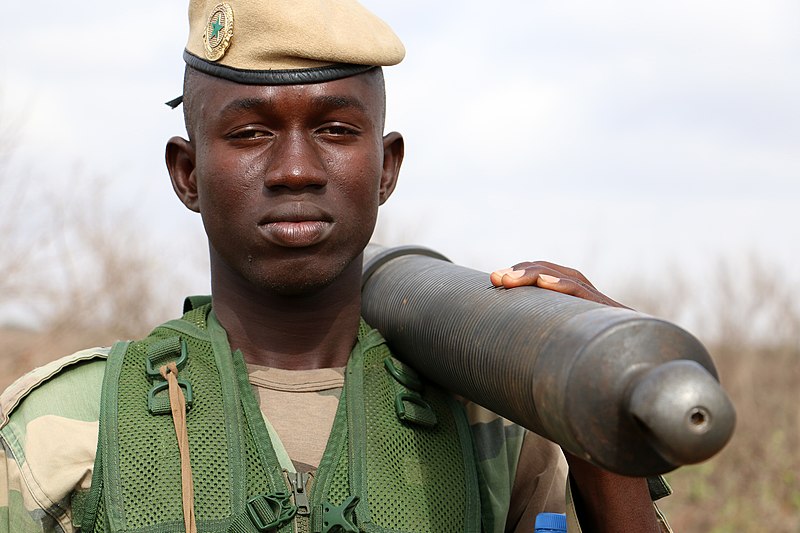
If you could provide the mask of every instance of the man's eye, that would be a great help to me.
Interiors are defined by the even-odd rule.
[[[261,129],[251,128],[246,128],[238,130],[231,133],[228,137],[235,139],[256,139],[265,138],[271,135],[271,133],[267,131]]]
[[[330,125],[319,129],[318,132],[321,134],[336,136],[342,136],[357,135],[357,131],[349,127],[340,125]]]

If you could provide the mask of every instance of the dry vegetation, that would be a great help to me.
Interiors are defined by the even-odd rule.
[[[737,408],[738,424],[732,440],[720,454],[703,464],[684,468],[667,476],[675,491],[673,496],[664,501],[663,507],[676,531],[707,532],[800,532],[800,421],[797,390],[800,383],[800,353],[795,346],[770,347],[740,346],[725,343],[712,348],[723,381]]]
[[[0,340],[3,347],[0,371],[0,390],[27,370],[82,348],[109,344],[115,340],[142,337],[156,324],[174,315],[181,307],[181,271],[186,265],[166,265],[161,252],[163,245],[155,235],[143,240],[137,229],[137,217],[133,207],[122,207],[108,192],[102,178],[82,175],[60,176],[48,183],[18,169],[11,171],[9,144],[2,141],[11,137],[0,122],[0,236]]]
[[[667,476],[676,493],[661,504],[677,532],[800,532],[800,411],[798,405],[800,377],[800,310],[794,298],[800,292],[767,264],[747,259],[720,263],[713,276],[706,274],[701,292],[688,278],[678,278],[630,285],[630,294],[640,298],[621,298],[640,310],[693,326],[713,353],[723,382],[738,410],[738,425],[733,440],[721,454],[704,464],[681,469]],[[0,230],[4,236],[0,246],[0,310],[24,310],[36,329],[4,326],[0,331],[3,348],[0,389],[27,370],[76,349],[144,335],[154,323],[173,314],[177,303],[162,290],[164,284],[176,284],[176,270],[158,262],[155,243],[142,241],[130,223],[121,225],[119,211],[113,218],[97,182],[67,198],[48,196],[25,179],[4,177],[0,155]]]
[[[0,260],[0,277],[4,284],[0,308],[24,323],[0,324],[0,340],[4,348],[0,387],[5,388],[15,376],[60,356],[91,346],[106,346],[119,339],[129,339],[145,336],[153,326],[175,315],[180,309],[181,275],[174,265],[167,265],[160,255],[157,240],[143,240],[129,224],[120,223],[118,217],[130,220],[130,214],[115,209],[113,217],[98,180],[89,180],[95,187],[81,196],[82,201],[68,203],[55,199],[39,199],[40,205],[48,205],[39,227],[25,227],[15,249],[3,253]]]

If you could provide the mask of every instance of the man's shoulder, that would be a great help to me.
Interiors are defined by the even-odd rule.
[[[0,486],[0,531],[70,531],[69,496],[74,489],[89,487],[96,448],[102,384],[109,348],[92,348],[59,359],[25,374],[0,395],[0,473],[4,479]]]
[[[0,427],[5,435],[9,426],[15,426],[21,431],[34,418],[51,415],[87,421],[97,421],[99,414],[100,396],[106,361],[110,348],[90,348],[53,361],[26,374],[19,378],[0,395]]]

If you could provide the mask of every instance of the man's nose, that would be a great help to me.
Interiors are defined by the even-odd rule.
[[[265,186],[269,189],[285,188],[291,190],[300,190],[307,187],[321,188],[327,184],[327,175],[323,166],[321,156],[315,145],[313,139],[301,132],[292,132],[277,139],[270,163],[264,179]]]

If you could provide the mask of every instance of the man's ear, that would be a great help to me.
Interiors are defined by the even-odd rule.
[[[166,163],[174,191],[185,206],[192,211],[199,212],[199,205],[195,169],[195,153],[194,148],[188,140],[176,136],[171,138],[167,143],[165,155]]]
[[[402,135],[396,132],[391,132],[383,137],[384,154],[383,159],[383,168],[380,185],[379,194],[379,200],[381,205],[387,200],[392,193],[395,187],[404,155],[404,141]]]

